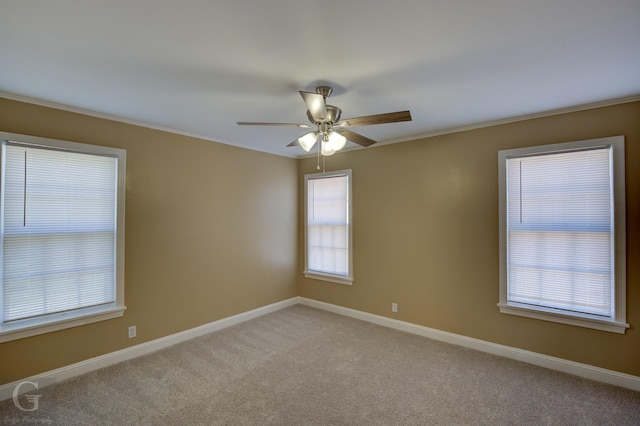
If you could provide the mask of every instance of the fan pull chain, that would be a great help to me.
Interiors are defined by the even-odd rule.
[[[317,144],[318,148],[317,153],[317,170],[320,170],[320,148],[321,142],[318,142]]]

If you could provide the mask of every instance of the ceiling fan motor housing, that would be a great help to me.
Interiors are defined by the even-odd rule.
[[[337,123],[340,119],[341,115],[341,109],[335,106],[331,105],[326,105],[326,109],[327,113],[325,118],[319,121],[314,120],[313,116],[309,110],[307,110],[307,116],[310,122],[314,124],[327,123],[333,124]]]

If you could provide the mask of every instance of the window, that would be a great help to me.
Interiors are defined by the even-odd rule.
[[[500,201],[500,300],[499,307],[501,312],[624,334],[627,327],[625,308],[625,255],[624,140],[621,136],[503,151],[499,151]]]
[[[305,175],[305,197],[306,201],[305,216],[305,276],[307,277],[345,284],[352,284],[353,279],[352,272],[351,189],[351,170],[344,170],[335,172]]]
[[[18,135],[0,133],[2,140],[2,158],[0,224],[2,235],[0,270],[2,276],[0,341],[7,341],[106,319],[122,316],[124,309],[124,206],[125,150]]]

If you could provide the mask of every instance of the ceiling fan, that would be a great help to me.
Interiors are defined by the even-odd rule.
[[[290,126],[313,129],[304,135],[291,142],[287,146],[299,145],[308,153],[319,140],[319,150],[322,155],[327,156],[331,155],[343,148],[348,140],[364,147],[374,144],[378,142],[348,129],[349,127],[408,121],[412,120],[409,110],[403,111],[358,117],[341,120],[341,109],[325,102],[334,90],[329,86],[317,86],[315,92],[299,91],[308,109],[306,113],[311,124],[251,122],[237,122],[238,125],[263,126]]]

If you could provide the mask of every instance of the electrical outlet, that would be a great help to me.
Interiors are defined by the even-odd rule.
[[[133,338],[136,337],[137,332],[136,327],[137,326],[130,326],[128,329],[128,336],[129,338]]]
[[[392,312],[397,313],[398,311],[398,307],[397,303],[392,303],[392,308],[391,306]]]

